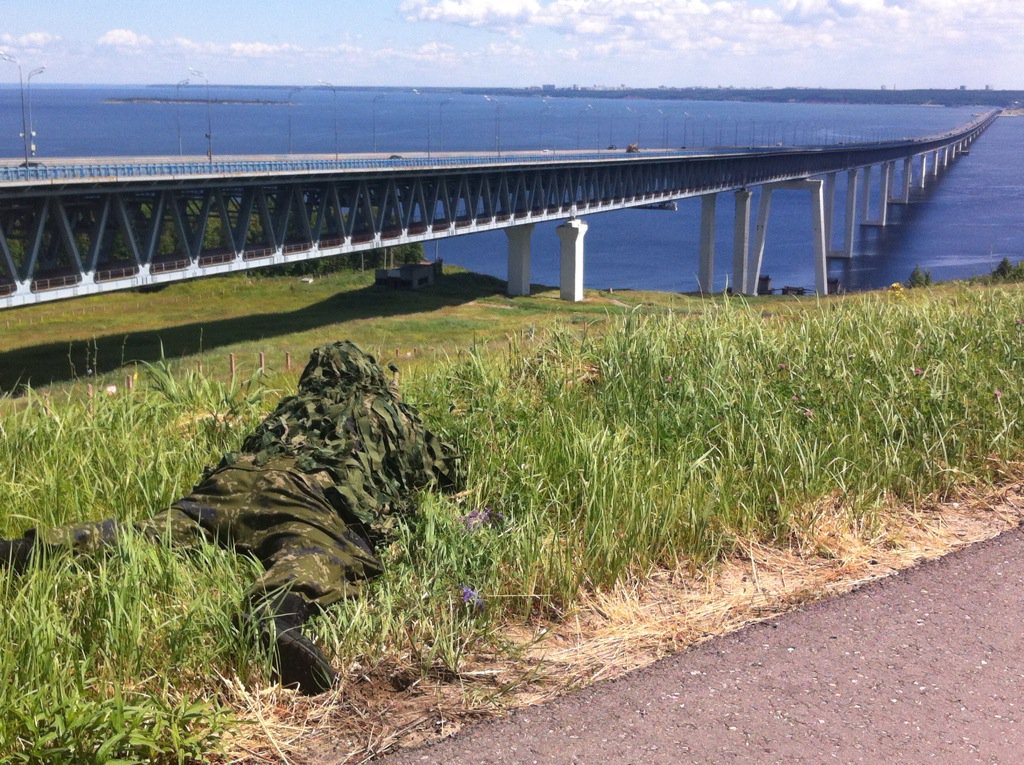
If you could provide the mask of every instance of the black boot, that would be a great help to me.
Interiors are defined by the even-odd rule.
[[[275,650],[275,668],[277,681],[285,687],[296,688],[303,694],[313,695],[325,692],[336,682],[338,675],[320,649],[301,632],[301,626],[311,615],[310,605],[300,596],[290,593],[268,601],[269,618],[261,621],[260,634],[268,647],[272,639]]]
[[[15,539],[0,539],[0,567],[8,566],[16,573],[20,574],[26,569],[30,561],[33,545],[31,540],[23,538]]]

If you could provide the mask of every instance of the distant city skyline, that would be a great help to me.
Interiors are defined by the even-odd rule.
[[[24,73],[46,66],[33,84],[143,84],[205,78],[215,84],[274,85],[527,87],[531,86],[688,87],[969,88],[1024,89],[1024,4],[1018,0],[376,0],[372,3],[343,0],[307,0],[300,5],[231,0],[169,7],[149,0],[47,0],[1,0],[0,51],[20,62]],[[0,59],[0,85],[18,84],[18,67]]]

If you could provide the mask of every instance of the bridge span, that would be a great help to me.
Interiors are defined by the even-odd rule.
[[[563,220],[557,230],[561,243],[560,293],[567,300],[582,300],[585,216],[611,210],[662,204],[689,197],[702,197],[699,289],[711,292],[715,253],[715,211],[719,193],[733,192],[736,211],[732,255],[732,289],[749,294],[756,292],[773,192],[797,188],[810,193],[816,292],[827,294],[826,257],[852,257],[857,225],[887,225],[890,204],[909,202],[911,187],[930,183],[990,125],[999,113],[991,111],[948,133],[894,141],[821,146],[725,149],[709,153],[666,151],[533,152],[283,157],[57,159],[30,165],[0,160],[0,309],[184,280],[495,229],[505,229],[508,236],[508,291],[511,296],[530,293],[531,232],[538,222]],[[841,217],[834,205],[838,174],[846,173],[846,208]],[[842,217],[843,248],[830,252],[833,229]],[[751,242],[751,203],[753,187],[762,189]],[[870,219],[872,174],[878,171],[876,217]]]

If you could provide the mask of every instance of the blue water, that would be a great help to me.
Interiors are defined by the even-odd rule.
[[[493,98],[455,92],[211,87],[209,105],[203,86],[165,87],[32,87],[31,112],[39,158],[84,155],[168,155],[182,153],[205,156],[207,119],[212,126],[214,154],[454,151],[599,148],[636,142],[647,148],[809,144],[891,139],[944,131],[968,121],[980,109],[892,106],[670,101],[637,99],[542,98],[542,94]],[[830,261],[829,270],[847,289],[865,289],[905,280],[917,264],[940,280],[989,272],[1001,258],[1024,259],[1024,183],[1020,180],[1024,147],[1024,119],[1000,119],[942,178],[905,207],[891,207],[893,225],[883,230],[860,228],[853,261]],[[683,200],[677,212],[629,210],[587,217],[585,285],[591,288],[627,288],[690,291],[696,287],[700,200]],[[805,194],[775,194],[763,270],[776,286],[813,284],[809,205]],[[501,231],[459,237],[428,245],[428,253],[481,272],[505,277],[507,240]],[[0,87],[0,156],[21,156],[21,101],[17,88]],[[537,283],[558,283],[558,241],[551,223],[535,229],[532,279]],[[732,198],[726,193],[718,200],[716,289],[727,285],[731,261]],[[109,103],[110,98],[176,98],[192,98],[194,103]],[[836,210],[844,210],[845,177],[839,176]],[[258,99],[275,103],[225,105],[220,99]]]

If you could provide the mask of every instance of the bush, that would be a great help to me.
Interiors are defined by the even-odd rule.
[[[919,265],[913,269],[907,282],[907,288],[914,288],[931,286],[933,282],[930,272],[921,269]]]
[[[1020,261],[1014,265],[1010,262],[1008,258],[1004,257],[992,273],[993,281],[1012,282],[1024,281],[1024,260]]]

